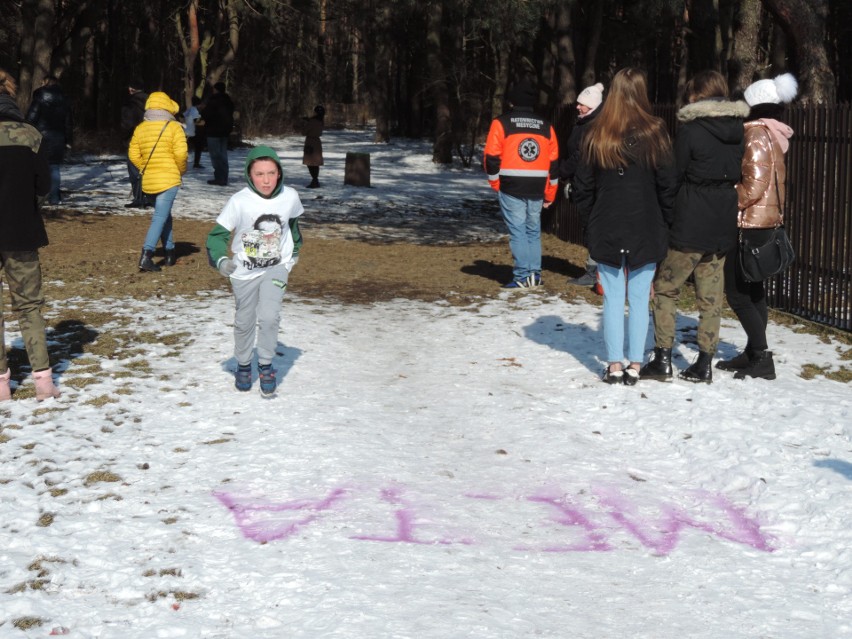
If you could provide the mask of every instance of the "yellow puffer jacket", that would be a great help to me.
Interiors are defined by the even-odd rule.
[[[142,188],[145,193],[156,194],[181,184],[181,175],[187,170],[187,143],[183,127],[175,120],[145,120],[136,127],[129,145],[128,154],[129,159],[140,171],[144,170],[142,181]],[[178,105],[163,92],[152,92],[146,103],[146,115],[149,110],[164,110],[174,115],[179,111]]]

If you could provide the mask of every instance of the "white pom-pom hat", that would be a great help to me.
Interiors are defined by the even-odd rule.
[[[588,107],[593,110],[600,106],[603,98],[604,85],[601,83],[597,83],[586,88],[578,95],[577,100],[578,103]]]
[[[773,79],[768,79],[760,80],[748,86],[744,92],[744,97],[749,106],[768,103],[776,104],[787,103],[791,102],[797,95],[798,85],[796,80],[792,74],[787,73],[779,76]]]

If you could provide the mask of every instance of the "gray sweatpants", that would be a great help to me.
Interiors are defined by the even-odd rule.
[[[266,270],[262,276],[249,280],[230,279],[236,305],[234,324],[235,354],[238,364],[251,364],[256,335],[258,363],[264,365],[271,363],[277,347],[281,305],[288,281],[289,273],[283,263]]]

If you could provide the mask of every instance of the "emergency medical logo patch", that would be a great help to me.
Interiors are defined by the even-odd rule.
[[[521,159],[526,162],[534,162],[539,156],[541,151],[539,143],[534,138],[527,138],[520,142],[518,146],[518,154]]]

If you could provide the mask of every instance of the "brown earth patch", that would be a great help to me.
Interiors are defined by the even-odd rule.
[[[331,298],[347,303],[367,303],[402,298],[430,301],[442,300],[461,305],[496,297],[501,293],[500,286],[511,278],[511,257],[507,241],[458,245],[421,245],[359,240],[323,239],[304,227],[305,245],[290,282],[290,293],[307,298]],[[46,219],[50,245],[40,251],[45,282],[45,295],[50,301],[73,298],[96,299],[130,297],[141,299],[166,296],[191,296],[214,290],[228,291],[227,281],[208,265],[204,243],[212,223],[179,219],[175,223],[178,263],[157,273],[140,272],[137,267],[142,242],[150,221],[149,216],[118,216],[88,215],[66,209]],[[582,248],[545,235],[543,239],[543,274],[545,292],[571,300],[577,298],[597,303],[601,300],[588,289],[567,284],[566,279],[581,275],[586,253]]]

